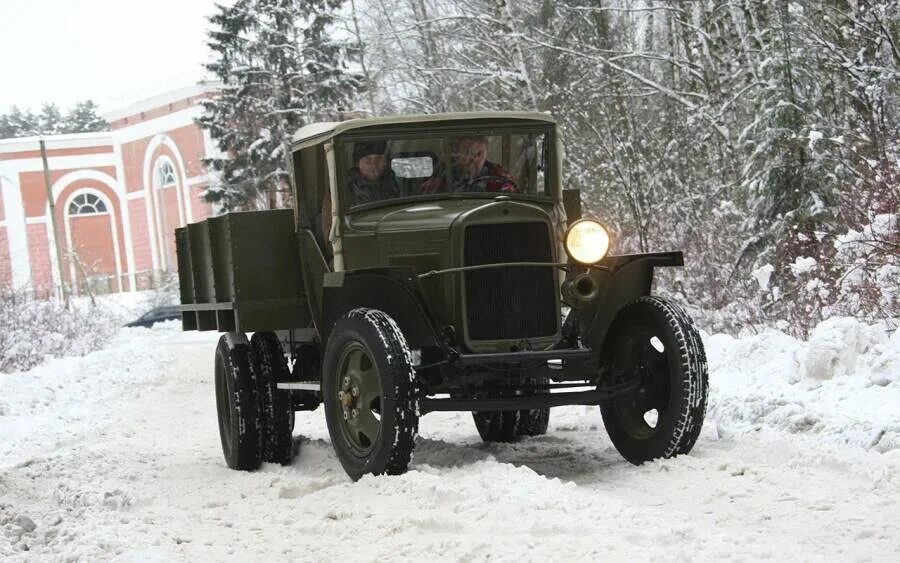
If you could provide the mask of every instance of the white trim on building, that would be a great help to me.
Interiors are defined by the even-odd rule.
[[[40,150],[39,142],[43,138],[48,151],[106,146],[112,143],[112,132],[105,131],[103,132],[64,134],[47,136],[36,136],[7,139],[0,139],[0,153],[13,153]]]
[[[13,288],[23,288],[31,283],[31,265],[24,208],[20,186],[18,182],[18,173],[14,170],[10,169],[8,161],[0,163],[0,195],[3,199],[3,206],[7,231],[8,249]]]
[[[63,156],[48,156],[48,166],[51,171],[67,170],[115,166],[115,157],[113,152],[95,154]],[[17,173],[43,171],[43,165],[42,158],[19,159],[3,161],[7,168],[12,172]]]
[[[193,106],[182,110],[135,124],[112,132],[114,141],[122,144],[139,140],[158,134],[167,132],[194,124],[194,120],[202,114],[202,106]]]
[[[131,194],[127,190],[123,158],[120,143],[112,143],[114,151],[116,171],[116,175],[120,182],[123,192],[118,196],[122,202],[121,212],[123,231],[125,242],[125,249],[126,267],[129,283],[129,290],[133,292],[137,290],[136,281],[134,246],[134,241],[132,233],[130,217],[130,211],[128,203],[131,199]]]
[[[102,117],[110,122],[116,121],[126,117],[137,115],[141,113],[161,108],[169,104],[179,102],[192,97],[217,91],[220,87],[222,83],[216,81],[200,83],[168,92],[160,95],[145,99],[130,105],[103,113]]]

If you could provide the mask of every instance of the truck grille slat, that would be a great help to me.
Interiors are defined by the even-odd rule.
[[[499,268],[465,272],[465,286],[468,334],[470,340],[510,340],[555,335],[557,328],[555,269],[548,267]],[[464,255],[466,266],[508,262],[553,262],[549,227],[543,222],[524,223],[480,224],[467,226],[465,233]]]

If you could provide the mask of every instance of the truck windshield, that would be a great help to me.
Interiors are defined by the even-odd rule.
[[[474,131],[439,137],[362,138],[344,142],[342,148],[346,164],[341,182],[347,207],[401,198],[447,194],[474,194],[490,192],[512,194],[547,195],[546,179],[548,146],[547,132],[534,132],[488,133]]]

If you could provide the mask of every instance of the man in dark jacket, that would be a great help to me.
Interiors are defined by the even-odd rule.
[[[499,164],[487,160],[488,140],[485,136],[463,136],[454,140],[451,149],[452,163],[448,175],[441,169],[430,179],[422,184],[422,193],[457,192],[461,191],[518,192],[516,183],[511,173]]]
[[[394,174],[387,166],[386,143],[382,141],[366,141],[354,143],[353,160],[356,166],[350,170],[348,183],[349,193],[351,197],[351,205],[355,205],[399,197],[401,193],[400,187]]]

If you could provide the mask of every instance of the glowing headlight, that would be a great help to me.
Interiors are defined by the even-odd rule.
[[[583,264],[593,264],[602,259],[608,253],[610,242],[609,235],[602,225],[593,220],[583,219],[572,224],[565,237],[565,247],[569,255],[576,261]]]

